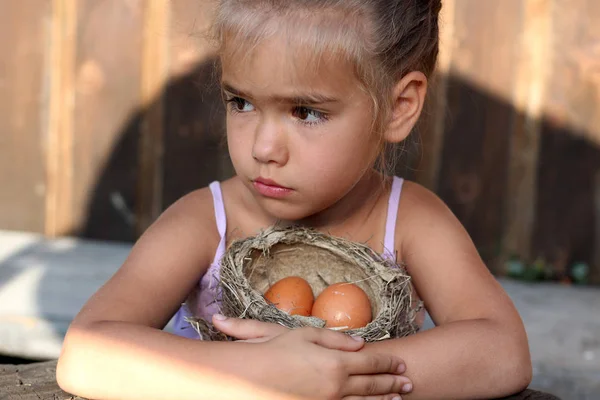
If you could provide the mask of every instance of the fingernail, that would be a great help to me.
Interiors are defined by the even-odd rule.
[[[361,342],[365,340],[362,337],[353,335],[353,336],[350,337],[356,341]]]
[[[404,385],[403,384],[402,391],[406,393],[413,391],[412,390],[412,384],[408,383]]]
[[[220,321],[223,321],[227,319],[227,317],[221,314],[215,314],[214,313],[213,318]]]
[[[395,398],[394,396],[392,400],[401,400],[403,399],[399,396],[396,396]]]
[[[406,365],[402,363],[398,366],[397,371],[397,372],[401,374],[405,372],[406,370]]]

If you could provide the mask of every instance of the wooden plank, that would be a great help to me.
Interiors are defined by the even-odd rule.
[[[224,140],[225,131],[223,107],[214,69],[214,50],[206,39],[210,9],[194,0],[172,0],[171,35],[170,73],[172,77],[166,89],[165,130],[164,144],[165,148],[164,167],[163,206],[167,207],[183,195],[200,187],[206,186],[214,179],[224,180],[233,174]]]
[[[49,66],[50,74],[50,92],[48,138],[47,167],[46,223],[45,232],[47,236],[54,237],[69,234],[74,230],[74,222],[72,218],[73,144],[73,122],[74,68],[76,33],[76,2],[60,0],[52,0],[52,46],[51,61]]]
[[[518,62],[514,102],[519,113],[512,131],[508,171],[506,226],[503,241],[504,258],[515,256],[527,262],[532,261],[530,252],[535,216],[538,167],[538,158],[540,142],[541,120],[546,92],[552,64],[548,62],[552,48],[551,37],[551,14],[552,0],[526,0],[524,4],[524,27],[519,51],[521,55]]]
[[[452,58],[452,52],[456,43],[454,39],[456,0],[446,0],[443,5],[439,23],[440,27],[440,49],[436,71],[431,82],[426,107],[421,118],[422,122],[419,129],[422,143],[421,148],[422,156],[416,166],[415,177],[417,182],[434,191],[438,189],[441,159],[446,123],[448,105],[447,101],[448,91],[448,83]]]
[[[41,399],[66,400],[84,400],[84,398],[73,396],[61,390],[56,383],[56,360],[47,361],[18,366],[14,365],[0,365],[0,390],[5,396],[5,400],[37,400]],[[504,398],[504,400],[559,400],[555,396],[537,391],[530,390],[526,390],[517,394]],[[264,395],[273,400],[275,397],[264,394]],[[256,398],[255,394],[248,397]],[[234,396],[240,396],[239,392]]]
[[[56,381],[56,360],[52,360],[22,365],[0,365],[0,391],[3,395],[2,398],[6,400],[37,400],[42,399],[65,400],[85,400],[77,396],[73,396],[61,390]]]
[[[46,89],[45,71],[48,54],[48,24],[52,11],[50,2],[40,2],[36,0],[0,1],[0,83],[0,162],[0,228],[44,232],[46,182],[45,143],[46,133],[44,123],[46,116],[43,112],[43,107],[48,101]]]
[[[600,282],[600,170],[597,170],[593,182],[594,188],[593,192],[594,200],[594,214],[595,216],[593,225],[594,227],[594,241],[592,245],[594,253],[592,259],[592,269],[590,275],[590,282]]]
[[[126,244],[93,242],[67,238],[48,239],[43,236],[16,232],[0,231],[0,324],[0,353],[29,358],[53,358],[58,357],[67,328],[86,301],[96,291],[116,272],[131,250],[131,246]]]
[[[483,2],[476,0],[456,1],[454,31],[454,36],[457,43],[453,49],[447,93],[448,116],[446,123],[438,192],[466,227],[483,257],[494,272],[499,270],[500,241],[504,227],[504,216],[509,140],[515,112],[511,103],[519,38],[522,18],[522,2],[514,0],[498,2]],[[493,57],[489,52],[493,48]]]
[[[89,238],[117,240],[135,240],[135,211],[139,137],[141,118],[136,112],[140,104],[141,83],[140,85],[143,6],[146,2],[138,0],[124,2],[119,0],[91,0],[78,3],[77,44],[75,70],[75,107],[74,130],[76,134],[73,146],[73,191],[72,210],[74,223],[79,227],[77,234]]]
[[[70,237],[48,239],[42,235],[0,230],[0,354],[36,359],[58,358],[67,328],[88,299],[115,273],[125,260],[131,250],[131,243],[102,242],[86,240]],[[173,332],[173,319],[164,327],[167,332]]]
[[[594,196],[596,175],[600,169],[600,114],[597,109],[600,102],[600,26],[597,22],[600,14],[600,3],[594,0],[555,0],[552,8],[553,30],[552,44],[555,50],[550,61],[553,65],[551,78],[548,85],[539,166],[537,211],[534,232],[533,253],[554,270],[558,277],[568,275],[571,267],[578,262],[588,263],[595,271],[592,275],[594,283],[600,283],[599,265],[594,263],[594,241],[600,234],[594,224],[596,209]]]
[[[157,0],[144,3],[144,16],[143,29],[141,94],[143,111],[142,116],[142,127],[139,150],[139,163],[136,211],[137,218],[136,229],[136,234],[140,235],[159,215],[162,210],[163,146],[164,124],[164,97],[163,88],[167,80],[168,70],[168,26],[170,11],[170,2],[166,0]]]

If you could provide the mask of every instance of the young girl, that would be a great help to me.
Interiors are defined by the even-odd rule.
[[[219,46],[222,91],[227,110],[227,139],[236,177],[189,194],[171,206],[139,240],[121,269],[89,300],[70,327],[58,365],[57,378],[62,389],[93,399],[183,399],[260,398],[392,399],[401,396],[410,399],[491,398],[517,393],[531,382],[531,368],[526,335],[517,311],[481,260],[469,236],[447,207],[433,194],[416,184],[380,173],[389,162],[385,149],[406,139],[421,114],[428,83],[437,57],[439,0],[221,0],[216,10],[214,27]],[[252,235],[277,222],[301,224],[337,236],[369,244],[375,251],[405,262],[414,281],[415,295],[423,300],[437,327],[409,337],[366,344],[343,333],[322,329],[288,330],[276,325],[221,317],[214,299],[219,273],[219,260],[230,241]],[[217,343],[199,340],[182,318],[192,311],[213,321],[217,328],[241,340]],[[177,312],[176,335],[161,330]],[[187,300],[195,310],[180,306]]]

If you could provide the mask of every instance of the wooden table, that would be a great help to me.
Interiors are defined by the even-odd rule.
[[[70,395],[59,388],[55,380],[56,361],[47,361],[38,363],[19,365],[0,365],[0,399],[5,400],[38,400],[42,399],[55,400],[86,400],[79,397]],[[504,400],[560,400],[556,396],[530,390],[527,390],[519,394],[505,398]]]

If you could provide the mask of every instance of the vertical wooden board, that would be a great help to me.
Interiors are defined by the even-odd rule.
[[[593,183],[594,190],[593,194],[594,200],[594,211],[595,215],[593,220],[594,232],[592,248],[593,248],[592,267],[592,271],[590,275],[590,281],[599,284],[600,282],[600,169],[596,171]]]
[[[141,48],[142,55],[141,76],[141,98],[142,102],[141,119],[141,127],[139,148],[138,177],[136,209],[136,234],[141,235],[160,214],[162,206],[164,114],[164,87],[168,77],[168,25],[170,13],[170,2],[166,0],[155,0],[151,2],[144,2],[143,19],[143,40]]]
[[[514,104],[519,113],[512,130],[508,171],[508,186],[506,194],[506,225],[503,241],[503,262],[514,257],[526,262],[531,262],[531,245],[537,199],[538,158],[539,154],[542,113],[552,66],[548,61],[552,52],[552,12],[553,0],[527,0],[523,2],[524,16],[523,31],[519,46],[520,56],[516,64]]]
[[[552,59],[553,72],[548,89],[546,113],[543,125],[538,182],[538,205],[534,232],[533,253],[548,263],[559,276],[567,273],[574,263],[585,262],[592,266],[592,282],[600,283],[600,260],[595,259],[594,249],[600,245],[600,227],[596,225],[600,211],[595,195],[598,191],[598,175],[600,171],[600,44],[600,3],[594,0],[555,0],[553,9],[554,55]]]
[[[49,66],[49,101],[48,106],[47,143],[46,219],[45,234],[54,237],[72,233],[74,229],[72,206],[73,194],[72,188],[73,178],[73,128],[74,66],[76,41],[77,3],[58,0],[52,0],[52,21],[51,50]]]
[[[442,155],[438,192],[466,227],[483,257],[493,271],[497,272],[496,258],[499,254],[504,222],[507,160],[510,132],[515,113],[511,102],[513,82],[522,17],[522,2],[514,0],[498,2],[484,2],[477,0],[456,0],[454,33],[457,44],[453,49],[448,81],[447,96],[448,113]]]
[[[439,25],[440,37],[438,61],[436,66],[436,70],[430,80],[427,98],[420,122],[417,127],[420,145],[419,154],[413,157],[414,177],[417,182],[433,191],[437,191],[439,182],[441,154],[443,149],[445,124],[448,112],[448,81],[453,51],[456,43],[454,34],[455,22],[456,0],[445,0],[439,18]]]
[[[25,0],[27,1],[0,1],[0,83],[0,206],[0,229],[33,231],[43,233],[45,213],[45,144],[44,127],[45,119],[44,108],[47,97],[45,75],[45,69],[49,48],[48,40],[51,12],[51,2],[47,1]]]
[[[167,207],[183,195],[196,189],[207,185],[213,180],[223,180],[231,176],[233,172],[228,158],[224,138],[225,133],[223,108],[214,63],[214,52],[206,38],[210,10],[205,4],[192,0],[173,0],[171,12],[171,79],[165,90],[166,96],[164,149],[165,147],[164,162],[163,207]]]
[[[81,235],[95,239],[131,240],[135,239],[135,193],[137,173],[137,156],[140,126],[140,116],[138,108],[140,101],[140,69],[143,1],[90,0],[78,3],[77,57],[75,71],[73,209],[75,220],[79,222]]]

